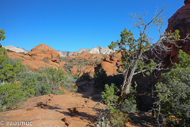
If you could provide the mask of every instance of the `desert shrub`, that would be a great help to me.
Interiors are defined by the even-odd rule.
[[[122,102],[121,106],[121,110],[125,112],[131,113],[135,112],[139,112],[138,108],[137,107],[136,96],[134,95],[128,95],[124,101]],[[136,93],[137,91],[136,90],[137,84],[135,83],[136,84],[135,88],[131,87],[130,90],[131,93]]]
[[[26,73],[21,73],[17,75],[17,79],[22,83],[22,89],[25,91],[27,91],[26,96],[30,97],[34,95],[37,96],[39,96],[49,94],[52,92],[52,85],[48,84],[49,83],[44,83],[42,75],[38,73],[32,72],[24,72]]]
[[[167,121],[173,123],[171,124],[177,125],[180,121],[180,125],[184,125],[185,127],[186,121],[190,121],[190,68],[176,68],[178,69],[174,69],[169,72],[162,74],[162,76],[160,79],[160,80],[156,85],[156,91],[158,94],[158,100],[156,103],[156,104],[161,106],[161,114],[158,114],[158,112],[155,112],[159,115],[163,117],[166,117]],[[168,117],[170,116],[176,116],[174,117],[181,119],[179,120],[174,120]]]
[[[114,107],[110,107],[110,112],[108,116],[109,119],[112,125],[118,127],[124,127],[126,122],[128,122],[128,116],[124,114],[123,113],[120,109],[115,109]]]
[[[38,96],[51,94],[52,92],[52,85],[45,83],[39,83],[37,86],[37,90],[35,95]]]
[[[76,73],[73,77],[74,79],[78,79],[79,77],[78,73],[77,75]],[[79,70],[76,71],[79,72]]]
[[[117,107],[116,102],[118,100],[119,96],[116,95],[119,90],[115,85],[113,82],[110,87],[107,83],[105,86],[105,90],[102,93],[102,97],[104,101],[105,104],[107,104],[107,108],[106,106],[107,112],[106,110],[107,114],[107,115],[103,116],[104,117],[105,117],[106,124],[108,122],[110,122],[112,126],[123,127],[125,123],[126,122],[128,121],[128,117],[125,115],[123,113],[119,108],[115,108]],[[102,114],[104,114],[103,112]],[[102,115],[101,117],[102,118]]]
[[[165,73],[163,73],[158,83],[156,84],[157,100],[155,103],[155,107],[156,107],[154,110],[157,115],[157,121],[160,125],[160,123],[164,123],[164,121],[166,121],[172,125],[175,126],[185,126],[190,123],[186,123],[190,120],[190,65],[190,55],[188,55],[184,52],[181,50],[179,50],[178,58],[180,59],[179,63],[174,63],[174,64],[176,68],[169,71]],[[169,117],[171,116],[175,116],[177,118],[176,119]]]
[[[97,64],[100,62],[97,60],[94,62]]]
[[[62,86],[66,83],[67,77],[64,71],[58,68],[59,69],[53,68],[54,67],[48,68],[47,67],[42,70],[43,81],[48,84],[51,85],[52,85],[52,93],[54,94],[58,94],[59,91],[58,90],[60,85],[62,85]]]
[[[101,95],[104,100],[104,103],[108,105],[113,104],[116,102],[119,97],[115,94],[120,91],[119,90],[112,82],[111,86],[110,86],[107,84],[105,84],[105,91],[102,92],[102,95]]]
[[[1,109],[5,110],[6,108],[10,108],[14,106],[15,104],[20,102],[24,100],[25,96],[25,93],[22,88],[20,84],[18,83],[12,82],[14,83],[5,83],[3,86],[1,83],[0,88],[0,110],[3,110]]]
[[[71,83],[67,83],[63,85],[63,88],[68,90],[70,92],[76,92],[78,88],[76,87],[78,86],[76,86]]]
[[[99,119],[98,123],[95,125],[98,127],[110,127],[110,121],[108,121],[103,117],[100,119]]]
[[[68,75],[66,82],[69,83],[75,83],[77,80],[78,79],[74,77],[77,77],[74,75],[73,77],[69,77]],[[78,76],[78,75],[77,74],[77,76]]]
[[[69,62],[73,62],[72,58]]]
[[[23,67],[22,63],[18,62],[15,62],[13,65],[9,64],[2,64],[0,68],[0,81],[6,81],[7,82],[14,81],[15,78],[18,73],[22,70],[24,66]]]

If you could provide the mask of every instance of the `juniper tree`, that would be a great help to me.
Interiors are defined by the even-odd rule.
[[[121,89],[119,98],[117,102],[120,105],[127,95],[131,94],[130,89],[132,82],[133,77],[138,74],[144,74],[142,75],[148,74],[146,75],[152,74],[152,72],[156,70],[159,71],[163,69],[163,62],[161,56],[162,58],[163,53],[173,50],[165,45],[166,42],[171,43],[177,46],[175,42],[178,41],[184,41],[184,39],[180,39],[179,32],[177,29],[174,33],[167,33],[163,35],[161,34],[161,30],[163,27],[164,23],[162,19],[164,17],[160,14],[165,10],[164,6],[160,11],[155,13],[153,18],[148,22],[146,23],[144,19],[145,15],[143,15],[131,14],[131,15],[134,19],[134,27],[138,29],[139,31],[139,38],[135,39],[132,32],[127,30],[126,27],[123,31],[122,30],[120,35],[121,39],[116,41],[116,42],[112,41],[110,45],[108,46],[111,50],[117,48],[120,53],[121,51],[123,65],[122,65],[124,70],[121,74],[122,74],[124,78]],[[152,27],[150,28],[156,27],[157,29],[159,34],[159,38],[157,42],[155,43],[152,42],[147,33],[148,29],[148,28]],[[190,37],[187,35],[186,39]],[[154,57],[148,57],[148,55],[152,56]]]
[[[15,78],[16,74],[17,74],[21,71],[24,66],[19,62],[14,62],[13,64],[9,64],[5,63],[7,62],[7,53],[5,48],[0,44],[0,81],[9,81]],[[0,31],[0,41],[5,39],[6,37],[4,35],[5,33],[3,29],[1,30]]]
[[[6,62],[6,57],[7,53],[6,55],[6,49],[2,47],[1,42],[0,44],[0,65],[4,62]],[[4,35],[5,33],[3,29],[1,30],[0,31],[0,41],[5,39],[6,37]]]
[[[0,41],[5,39],[7,37],[3,35],[5,34],[5,33],[3,29],[1,29],[0,32]],[[0,45],[0,47],[1,47],[1,46]]]

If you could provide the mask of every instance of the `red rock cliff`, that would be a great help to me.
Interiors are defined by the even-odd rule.
[[[184,1],[185,5],[183,6],[174,13],[172,17],[168,19],[168,26],[166,30],[166,32],[174,32],[177,28],[180,32],[180,38],[183,39],[187,36],[188,33],[190,33],[190,0],[186,0]],[[169,47],[172,47],[172,51],[171,52],[167,52],[164,56],[165,62],[165,67],[170,66],[172,66],[172,64],[170,60],[170,56],[172,61],[173,62],[178,62],[177,56],[178,54],[179,48],[174,45],[175,44],[167,43],[168,48]],[[181,49],[186,52],[186,53],[190,55],[190,42],[189,40],[185,42],[183,41],[177,41],[176,44],[182,48],[179,49]]]

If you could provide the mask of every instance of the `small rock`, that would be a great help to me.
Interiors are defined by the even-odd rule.
[[[34,110],[39,108],[37,107],[31,107],[27,109],[29,111]]]
[[[50,94],[49,97],[53,98],[53,94]]]

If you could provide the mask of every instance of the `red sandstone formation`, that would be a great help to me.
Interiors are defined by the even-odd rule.
[[[180,32],[180,38],[183,39],[188,35],[186,34],[190,34],[190,4],[190,0],[186,0],[184,1],[185,5],[183,6],[174,13],[172,17],[168,19],[168,26],[166,30],[166,32],[174,32],[177,28]],[[172,64],[170,60],[170,56],[173,63],[178,61],[177,57],[179,49],[179,48],[174,45],[174,44],[169,43],[165,44],[169,47],[172,47],[172,51],[170,52],[168,52],[163,56],[166,61],[165,62],[165,67],[173,65]],[[176,44],[181,47],[182,50],[186,52],[186,53],[190,55],[190,42],[188,39],[186,42],[182,41],[176,41]]]
[[[33,59],[38,60],[44,60],[46,61],[51,60],[53,62],[57,62],[57,64],[60,60],[60,56],[59,53],[50,47],[45,44],[41,44],[35,47],[29,52],[28,51],[28,55],[32,57]]]

